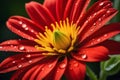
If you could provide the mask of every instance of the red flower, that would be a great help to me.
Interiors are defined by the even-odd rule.
[[[45,0],[44,4],[42,5],[36,2],[31,2],[26,4],[26,9],[31,19],[29,19],[19,16],[11,16],[7,22],[7,25],[10,30],[22,37],[26,39],[24,40],[9,40],[4,42],[0,44],[0,50],[2,51],[6,51],[19,52],[19,54],[10,57],[4,60],[0,65],[0,73],[5,73],[10,71],[17,70],[17,72],[12,76],[11,80],[42,80],[40,79],[49,80],[60,80],[60,79],[64,73],[66,79],[71,80],[84,80],[86,68],[85,67],[85,63],[88,62],[93,62],[107,60],[111,54],[119,54],[120,51],[119,46],[120,48],[120,43],[108,39],[110,38],[119,33],[120,33],[120,23],[114,23],[106,25],[104,24],[108,21],[117,13],[117,9],[116,11],[112,6],[112,3],[108,0],[100,0],[95,3],[91,8],[86,11],[86,9],[90,1],[91,0]]]

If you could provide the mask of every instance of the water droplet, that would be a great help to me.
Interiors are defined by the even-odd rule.
[[[25,28],[28,26],[26,24],[22,24],[22,27]]]
[[[87,23],[90,21],[86,20],[86,24]]]
[[[91,32],[95,31],[93,30],[95,29],[90,29]]]
[[[98,21],[101,21],[103,19],[99,18]]]
[[[13,45],[10,45],[10,47],[13,47]]]
[[[21,21],[19,21],[19,24],[23,24],[23,22]]]
[[[102,41],[100,40],[102,39],[97,39],[98,42]]]
[[[78,6],[80,4],[76,3],[75,2],[75,6]]]
[[[103,2],[98,5],[101,6],[104,4],[104,3]]]
[[[105,15],[104,13],[103,17],[107,16]]]
[[[81,58],[83,59],[86,59],[87,57],[87,55],[85,54],[81,54]]]
[[[19,68],[20,68],[23,66],[21,65],[16,66]]]
[[[27,61],[30,63],[32,63],[32,60]]]
[[[17,62],[16,61],[12,61],[13,64]]]
[[[28,30],[28,27],[26,27],[25,30]]]
[[[57,69],[57,74],[59,72]]]
[[[34,32],[34,30],[31,30],[31,32]]]
[[[25,56],[28,58],[30,58],[32,56],[29,54]]]
[[[78,67],[79,65],[76,61],[74,64],[74,67]]]
[[[109,35],[105,34],[104,37],[107,37]]]
[[[92,24],[95,26],[96,26],[96,23]]]
[[[108,10],[107,13],[110,13],[110,10]]]
[[[92,14],[95,16],[98,14],[96,13]]]
[[[18,50],[22,50],[21,51],[26,49],[24,48],[26,47],[22,46],[17,47],[20,49]]]
[[[64,62],[59,65],[60,69],[64,69],[66,66],[66,64]]]
[[[24,60],[24,58],[21,58],[21,60]]]
[[[17,47],[18,46],[14,46],[15,50]]]
[[[89,44],[94,45],[94,43],[92,42]]]
[[[4,47],[0,46],[0,50],[1,49]]]
[[[53,65],[51,64],[47,67],[51,68]]]

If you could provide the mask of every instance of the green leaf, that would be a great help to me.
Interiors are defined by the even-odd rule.
[[[112,75],[118,73],[120,70],[120,55],[113,55],[115,56],[110,56],[112,57],[108,60],[103,62],[101,62],[101,69],[102,73],[106,73],[108,75]]]

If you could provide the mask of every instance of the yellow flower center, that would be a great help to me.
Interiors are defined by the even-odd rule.
[[[75,24],[71,22],[71,24],[68,19],[58,22],[54,23],[56,24],[51,24],[51,26],[53,29],[54,30],[50,30],[47,25],[46,27],[45,25],[45,30],[44,34],[40,33],[37,35],[38,39],[35,39],[35,43],[36,42],[39,44],[35,46],[38,50],[45,52],[48,52],[50,56],[51,55],[54,55],[54,52],[56,55],[56,53],[60,54],[58,53],[64,53],[62,54],[68,53],[74,49],[75,43],[77,39],[78,33],[80,27],[79,27]]]

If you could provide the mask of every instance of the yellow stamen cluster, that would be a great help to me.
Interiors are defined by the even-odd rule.
[[[53,56],[53,53],[65,53],[69,52],[74,49],[74,45],[76,41],[78,34],[79,28],[81,28],[76,25],[77,24],[70,23],[68,19],[64,20],[59,22],[60,23],[56,22],[55,24],[51,24],[51,26],[53,29],[54,30],[50,30],[47,25],[46,27],[45,25],[45,30],[44,34],[40,33],[37,35],[38,39],[35,39],[35,42],[39,44],[39,45],[34,46],[38,49],[38,50],[48,52],[52,54]]]

